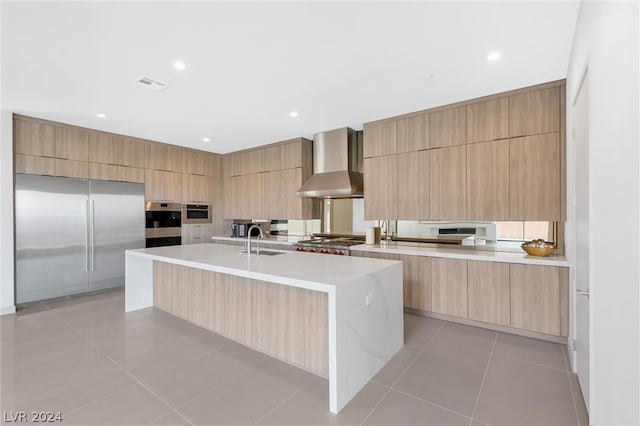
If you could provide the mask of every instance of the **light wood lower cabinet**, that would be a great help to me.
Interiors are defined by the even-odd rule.
[[[437,258],[431,258],[432,311],[438,313],[464,318],[468,318],[467,266],[467,261],[459,259]]]
[[[400,255],[398,260],[403,261],[403,282],[404,304],[405,307],[427,311],[432,311],[431,267],[431,258],[420,256]]]
[[[214,225],[210,224],[183,224],[181,228],[182,240],[182,245],[190,244],[194,244],[207,243],[211,242],[211,238],[214,234]]]
[[[507,326],[511,326],[510,315],[510,287],[509,264],[505,263],[468,260],[468,316],[470,319]]]
[[[558,267],[530,265],[510,264],[511,296],[511,326],[517,328],[555,335],[560,335],[560,322],[561,318],[560,311],[565,308],[560,306],[560,271]]]
[[[181,180],[182,177],[180,173],[167,172],[147,169],[145,172],[145,200],[162,201],[167,201],[182,202],[181,193],[182,189]]]
[[[31,174],[38,175],[44,175],[55,176],[55,162],[54,158],[48,157],[33,156],[29,155],[15,154],[15,173]]]

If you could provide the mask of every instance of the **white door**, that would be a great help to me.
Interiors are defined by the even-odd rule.
[[[585,400],[587,410],[589,410],[590,380],[589,332],[590,326],[589,301],[589,294],[590,284],[589,280],[590,262],[590,232],[589,222],[590,218],[589,185],[589,89],[588,72],[587,70],[579,89],[573,107],[573,139],[575,158],[575,235],[576,240],[575,255],[575,285],[576,291],[575,298],[576,322],[575,335],[576,367],[578,377]]]

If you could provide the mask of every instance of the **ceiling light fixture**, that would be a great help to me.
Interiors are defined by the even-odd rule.
[[[106,118],[106,115],[103,113],[97,113],[96,116],[100,118]]]
[[[204,137],[203,140],[205,142],[210,142],[210,138],[208,137]]]
[[[497,61],[501,56],[500,52],[496,51],[493,51],[495,52],[491,52],[487,57],[487,60],[490,61]]]
[[[186,69],[186,65],[184,63],[180,62],[176,62],[172,65],[178,70],[184,70]]]
[[[293,111],[289,113],[290,117],[295,118],[299,116],[298,112],[294,111]]]

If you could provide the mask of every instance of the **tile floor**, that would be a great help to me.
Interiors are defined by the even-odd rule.
[[[123,291],[117,291],[67,301],[33,306],[16,314],[1,316],[1,403],[4,423],[9,423],[4,413],[50,411],[62,413],[62,424],[91,425],[334,425],[587,425],[588,419],[575,374],[568,372],[565,349],[560,345],[412,315],[405,315],[405,346],[338,416],[328,412],[328,384],[327,380],[252,350],[153,308],[125,314]]]

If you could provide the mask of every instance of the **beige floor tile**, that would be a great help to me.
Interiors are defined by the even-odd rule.
[[[130,377],[115,365],[109,368],[105,367],[90,370],[68,378],[60,382],[31,391],[3,402],[3,410],[32,412],[30,411],[43,411],[62,412],[63,417],[72,410],[77,409],[98,399],[123,389],[135,383]]]
[[[569,379],[566,372],[535,365],[510,358],[498,357],[493,357],[490,363],[474,417],[483,422],[493,425],[577,425],[577,420],[570,389]]]
[[[478,349],[474,349],[470,346],[464,350],[444,345],[437,346],[434,341],[419,355],[394,388],[467,416],[471,416],[474,408],[489,358],[490,353]]]
[[[291,383],[291,378],[298,373],[287,373],[289,380],[285,380],[280,376],[276,376],[270,371],[259,370],[254,368],[226,383],[206,393],[183,406],[178,408],[179,412],[196,425],[240,425],[253,424],[278,405],[295,393],[300,388]],[[294,367],[287,366],[291,369],[302,371]]]
[[[42,304],[48,308],[48,309],[53,310],[77,306],[82,306],[92,302],[108,300],[114,298],[124,300],[124,290],[120,289],[108,291],[102,293],[80,296],[75,296],[67,298],[45,302]]]
[[[305,386],[315,379],[319,377],[319,376],[285,362],[272,357],[266,357],[265,361],[260,363],[255,366],[254,370],[267,374],[283,382],[299,388]]]
[[[164,414],[172,411],[170,407],[140,385],[135,385],[97,401],[67,415],[64,419],[64,425],[144,425]]]
[[[470,419],[408,396],[391,390],[378,406],[377,406],[363,424],[368,425],[382,425],[386,426],[393,425],[461,425],[468,426]]]
[[[174,411],[148,424],[150,425],[157,426],[186,426],[193,425],[189,421],[179,414]]]
[[[451,351],[480,350],[487,352],[491,352],[498,332],[455,323],[447,322],[433,339],[431,345],[446,348]]]
[[[112,331],[114,337],[106,340],[98,339],[101,341],[96,343],[97,347],[114,360],[120,360],[124,358],[135,356],[157,347],[167,344],[181,337],[181,334],[164,326],[152,324],[146,327],[131,327],[124,331],[111,329],[111,331],[104,330],[101,334],[104,337]]]
[[[423,317],[410,314],[404,314],[404,346],[419,350],[430,340],[443,325],[445,322],[437,319]]]
[[[94,349],[90,348],[48,359],[26,367],[13,370],[2,371],[2,397],[3,399],[15,396],[27,391],[54,384],[86,371],[98,368],[111,368],[114,364],[103,355]]]
[[[374,376],[373,380],[378,383],[387,386],[393,385],[409,365],[418,355],[419,351],[409,346],[405,346]]]
[[[554,343],[526,337],[503,333],[499,333],[494,350],[494,353],[558,369],[566,370],[563,350],[560,344]]]
[[[58,335],[56,332],[56,337],[43,340],[35,339],[27,342],[21,341],[16,344],[3,344],[0,350],[1,356],[1,364],[3,370],[11,370],[28,366],[54,357],[89,348],[90,344],[84,339],[75,333],[71,334],[64,333]]]
[[[388,388],[371,382],[366,385],[349,403],[339,414],[335,415],[328,410],[329,404],[329,384],[327,379],[317,378],[272,412],[256,423],[260,425],[289,425],[293,426],[300,425],[359,425],[378,402],[384,395]]]
[[[173,406],[178,407],[231,378],[254,366],[258,362],[263,362],[264,358],[244,359],[241,354],[226,353],[219,350],[193,360],[163,373],[144,383]]]
[[[128,371],[140,380],[146,380],[179,365],[194,359],[208,352],[212,351],[212,347],[185,336],[183,336],[169,342],[142,353],[118,360],[118,364]]]
[[[587,411],[583,394],[576,374],[569,373],[570,384],[573,391],[574,401],[576,408],[577,413],[580,426],[589,426],[589,415]]]

